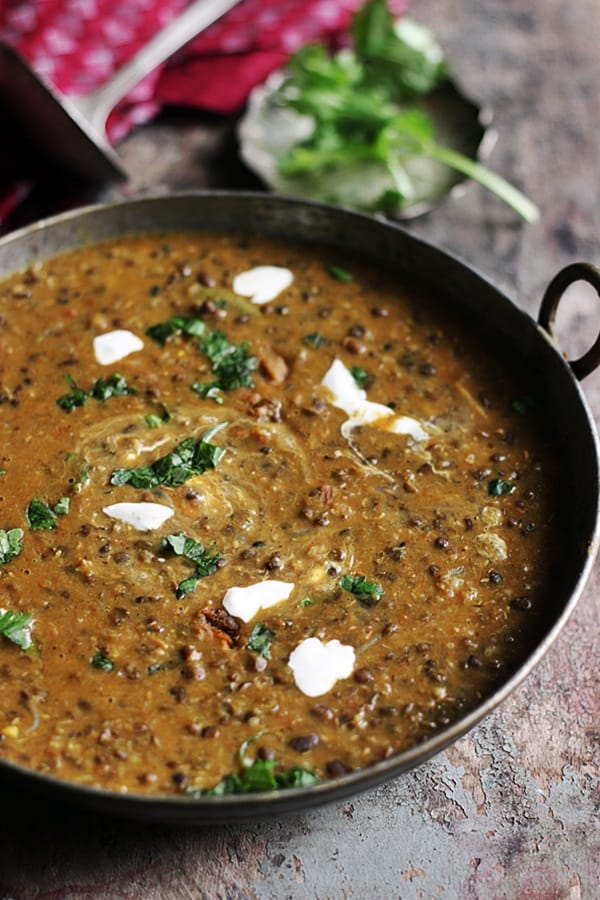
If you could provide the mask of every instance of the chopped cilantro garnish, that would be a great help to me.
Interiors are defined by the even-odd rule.
[[[0,610],[0,634],[24,650],[29,649],[32,645],[31,631],[32,619],[31,615],[24,613],[5,610]]]
[[[22,529],[17,528],[6,530],[0,528],[0,565],[6,563],[20,554],[22,547],[22,542],[24,533]]]
[[[199,580],[215,572],[222,557],[214,545],[208,551],[201,542],[187,536],[182,532],[175,534],[171,534],[162,539],[160,547],[161,552],[169,550],[177,555],[182,556],[194,563],[195,567],[194,573],[178,584],[176,595],[179,600],[195,588]]]
[[[26,520],[29,527],[33,530],[50,530],[56,528],[56,520],[58,516],[66,515],[69,510],[69,497],[61,497],[52,509],[47,503],[39,498],[35,497],[30,502],[26,510]]]
[[[512,493],[515,489],[515,485],[511,482],[500,478],[489,480],[487,487],[488,495],[497,497],[505,494]]]
[[[315,602],[309,597],[307,596],[300,600],[298,605],[302,608],[306,608],[312,605]]]
[[[65,374],[65,379],[71,388],[70,392],[59,397],[56,402],[59,407],[69,413],[76,407],[83,406],[90,397],[100,402],[104,402],[111,397],[133,395],[137,393],[136,389],[129,386],[125,378],[118,373],[114,373],[108,378],[100,378],[86,391],[79,387],[70,374]]]
[[[270,648],[272,641],[276,634],[262,623],[257,623],[250,634],[247,646],[248,650],[268,660],[271,657]]]
[[[257,360],[249,354],[248,342],[243,342],[238,345],[231,344],[225,335],[218,330],[206,331],[206,325],[202,319],[176,316],[147,329],[146,334],[162,345],[172,334],[181,333],[199,338],[198,344],[200,349],[210,360],[214,381],[208,384],[194,381],[193,389],[202,396],[220,402],[218,390],[229,391],[241,387],[254,387],[250,373],[257,368]]]
[[[148,466],[115,469],[111,474],[110,483],[114,485],[130,484],[135,488],[141,489],[159,486],[174,487],[182,485],[190,478],[202,474],[209,469],[215,467],[224,454],[225,450],[204,440],[209,434],[205,433],[196,443],[190,438],[185,439],[168,454]]]
[[[316,331],[311,333],[307,334],[302,337],[302,343],[308,346],[312,346],[313,348],[318,349],[322,347],[326,342],[326,338]]]
[[[175,334],[181,333],[193,336],[200,336],[204,334],[206,330],[206,325],[202,319],[196,317],[178,316],[174,316],[163,322],[149,327],[146,331],[146,335],[162,345],[164,345],[169,337]]]
[[[356,384],[360,388],[364,388],[368,381],[369,377],[368,372],[363,368],[359,366],[353,366],[350,368],[350,372]]]
[[[66,496],[60,498],[53,508],[54,513],[58,516],[68,515],[70,504],[70,498]]]
[[[339,586],[344,590],[354,595],[359,602],[366,606],[370,606],[375,605],[384,594],[384,590],[379,584],[366,580],[365,576],[359,575],[343,575],[339,580]]]
[[[335,279],[341,282],[347,283],[353,280],[353,275],[349,271],[344,268],[334,264],[327,264],[325,267],[328,273]]]
[[[249,347],[247,342],[243,342],[238,345],[232,345],[221,331],[211,331],[199,342],[201,350],[211,362],[212,372],[215,377],[212,387],[227,391],[233,390],[240,387],[253,387],[253,383],[250,373],[257,368],[257,359],[249,354]]]
[[[87,401],[88,393],[82,389],[78,387],[73,377],[67,373],[64,377],[71,390],[71,391],[59,397],[56,402],[59,407],[65,411],[70,413],[75,407],[83,406]]]
[[[449,70],[441,49],[429,31],[407,16],[396,21],[385,0],[368,0],[355,15],[352,22],[352,48],[345,48],[331,57],[324,43],[302,46],[288,61],[284,78],[269,102],[290,109],[313,124],[306,139],[297,141],[277,159],[279,173],[316,198],[332,199],[343,205],[389,212],[412,206],[422,198],[432,199],[440,193],[436,168],[440,164],[477,181],[503,199],[529,222],[539,218],[537,207],[511,185],[476,160],[441,142],[436,134],[437,117],[429,114],[421,100],[449,77]],[[365,185],[357,183],[356,173],[365,167]]]
[[[309,786],[317,781],[317,777],[310,771],[297,766],[292,766],[288,769],[278,772],[274,771],[277,764],[275,760],[264,760],[257,758],[249,765],[242,765],[239,773],[233,772],[228,775],[212,789],[204,791],[190,788],[187,793],[193,796],[214,796],[275,790],[281,788]]]
[[[112,671],[115,667],[114,662],[108,657],[98,650],[90,660],[92,667],[105,671]]]
[[[196,381],[192,385],[192,389],[200,395],[204,399],[212,399],[217,405],[222,405],[224,401],[220,389],[214,384],[201,383]]]
[[[152,429],[158,427],[164,423],[169,423],[171,420],[171,416],[165,405],[161,403],[159,406],[159,413],[150,413],[144,417],[147,426]]]
[[[125,378],[118,373],[114,373],[108,378],[100,378],[96,380],[89,391],[89,396],[100,402],[104,402],[111,397],[133,395],[137,393],[136,389],[128,386]]]

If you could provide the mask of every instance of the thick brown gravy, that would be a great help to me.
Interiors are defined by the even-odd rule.
[[[12,277],[0,287],[0,527],[6,534],[0,574],[0,609],[30,616],[16,633],[0,636],[0,753],[3,758],[66,779],[123,792],[168,793],[211,789],[234,771],[244,784],[280,772],[281,784],[303,782],[297,767],[322,778],[366,766],[424,739],[477,705],[520,659],[541,602],[554,538],[553,461],[526,379],[510,376],[479,335],[451,319],[417,289],[338,253],[264,239],[191,233],[132,237],[73,251]],[[288,269],[294,280],[270,301],[258,305],[231,293],[235,275],[265,265]],[[107,513],[115,504],[152,502],[169,519],[151,522],[146,510],[137,526]],[[95,337],[127,331],[138,339],[109,337],[109,345],[133,350],[113,363],[98,362]],[[178,468],[171,452],[185,440],[195,453],[208,448],[209,464]],[[321,383],[335,360],[345,388],[332,392]],[[170,320],[170,326],[150,336],[147,329]],[[262,583],[254,592],[226,592]]]

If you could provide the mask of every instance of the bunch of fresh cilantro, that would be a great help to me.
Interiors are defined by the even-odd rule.
[[[384,0],[370,0],[356,13],[352,25],[352,47],[331,56],[323,45],[303,46],[290,60],[282,82],[270,99],[271,106],[295,115],[301,125],[293,142],[279,144],[276,166],[287,187],[303,186],[299,193],[335,200],[348,200],[347,205],[386,212],[403,210],[429,191],[431,197],[435,192],[435,183],[423,184],[430,176],[423,160],[433,161],[475,180],[494,192],[528,221],[535,221],[538,215],[536,207],[512,185],[471,158],[437,141],[433,119],[424,111],[422,100],[449,77],[449,70],[441,49],[429,31],[408,17],[395,21]]]

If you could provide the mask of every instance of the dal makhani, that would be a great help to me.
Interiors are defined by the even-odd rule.
[[[479,334],[430,303],[424,290],[334,251],[255,237],[177,233],[127,237],[68,252],[11,277],[0,289],[0,471],[0,755],[7,760],[69,780],[122,792],[200,794],[302,784],[361,768],[421,741],[476,706],[521,659],[547,583],[547,560],[555,548],[554,462],[527,372],[513,378]]]

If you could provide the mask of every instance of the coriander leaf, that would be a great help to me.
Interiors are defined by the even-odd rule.
[[[448,78],[448,68],[440,48],[428,30],[407,17],[395,22],[384,0],[370,0],[353,18],[354,47],[329,57],[323,45],[301,47],[289,60],[282,85],[271,96],[265,108],[268,122],[270,109],[284,108],[299,115],[298,139],[276,159],[283,189],[292,193],[296,184],[300,194],[375,211],[394,212],[434,198],[440,193],[440,182],[450,182],[444,171],[447,167],[484,185],[530,222],[538,219],[538,210],[520,191],[470,157],[437,142],[434,121],[423,109],[421,100]]]
[[[60,498],[53,508],[53,512],[58,516],[63,516],[68,514],[70,505],[70,498],[66,496]]]
[[[449,76],[442,50],[429,30],[409,17],[402,17],[396,23],[388,8],[386,0],[371,0],[358,11],[352,22],[352,38],[355,52],[365,65],[367,82],[372,81],[378,85],[383,84],[399,100],[408,100],[428,93]]]
[[[24,534],[23,530],[18,528],[8,530],[0,529],[0,565],[4,564],[19,555],[22,549],[22,542]]]
[[[145,334],[163,346],[169,337],[177,333],[181,333],[193,336],[199,336],[203,335],[206,329],[206,325],[202,319],[195,317],[174,316],[163,322],[149,327]]]
[[[243,765],[238,773],[233,772],[228,775],[211,790],[201,791],[192,788],[187,792],[194,796],[217,796],[231,794],[247,793],[274,790],[280,788],[307,786],[316,782],[318,778],[308,770],[295,766],[283,771],[275,772],[276,761],[257,758],[249,765]]]
[[[500,478],[489,480],[487,487],[488,495],[498,497],[515,491],[515,485],[511,482]]]
[[[196,381],[191,387],[203,397],[208,397],[218,403],[218,390],[230,391],[240,387],[254,387],[250,373],[257,368],[257,360],[250,354],[247,342],[243,342],[238,345],[231,344],[225,335],[218,330],[206,331],[206,325],[203,320],[191,317],[173,317],[166,322],[158,324],[147,329],[146,334],[163,345],[173,333],[182,333],[199,338],[198,344],[200,349],[208,358],[211,364],[214,381],[208,385]]]
[[[359,602],[366,606],[370,606],[375,605],[384,594],[383,588],[378,583],[367,581],[364,575],[343,575],[339,580],[339,586],[344,590],[354,595]]]
[[[270,647],[272,641],[276,634],[262,623],[257,623],[252,630],[248,640],[247,649],[265,659],[271,659]]]
[[[275,774],[278,787],[304,787],[315,783],[318,779],[312,772],[299,766],[293,765],[289,769]]]
[[[315,331],[311,333],[307,334],[302,337],[302,343],[308,346],[312,346],[316,349],[320,349],[326,342],[326,338],[321,335],[320,333]]]
[[[238,345],[230,344],[225,335],[221,331],[210,331],[199,343],[201,349],[211,362],[212,372],[215,377],[212,387],[227,391],[233,390],[240,387],[253,387],[254,383],[251,377],[251,372],[255,370],[258,364],[256,358],[249,354],[249,346],[247,342],[243,342]]]
[[[71,388],[71,391],[59,397],[56,402],[59,407],[65,411],[70,413],[75,407],[83,406],[87,401],[88,393],[77,386],[76,382],[70,374],[65,374],[64,379]]]
[[[100,402],[104,402],[111,397],[118,396],[132,395],[137,393],[136,389],[128,386],[125,378],[117,373],[115,373],[108,378],[98,378],[87,392],[79,387],[70,374],[65,375],[65,379],[71,388],[70,392],[59,397],[56,402],[59,407],[69,413],[76,407],[83,406],[90,397]]]
[[[134,395],[138,392],[136,389],[129,386],[125,378],[118,373],[114,373],[108,378],[100,378],[96,380],[88,392],[89,396],[100,402],[104,402],[111,397]]]
[[[162,552],[169,551],[186,558],[195,564],[195,570],[193,574],[179,583],[176,592],[177,599],[181,599],[188,593],[194,590],[199,580],[215,572],[222,558],[214,544],[208,551],[201,542],[187,536],[182,532],[175,534],[170,534],[162,539],[160,546]]]
[[[159,406],[160,413],[151,413],[145,416],[144,418],[148,428],[155,428],[164,423],[169,423],[171,420],[171,415],[164,404],[160,403]]]
[[[105,671],[112,671],[115,667],[114,662],[108,657],[98,650],[91,659],[90,662],[93,667]]]
[[[208,384],[195,381],[192,385],[192,389],[200,395],[204,399],[212,399],[216,404],[221,405],[223,404],[224,400],[219,388],[214,383]]]
[[[57,515],[49,506],[46,502],[35,496],[28,505],[25,513],[27,523],[30,529],[35,530],[51,530],[57,527],[56,523]]]
[[[349,271],[344,268],[334,264],[327,264],[325,268],[330,275],[335,279],[341,282],[349,282],[353,280],[353,275]]]
[[[207,470],[216,466],[224,454],[225,450],[204,440],[203,437],[195,443],[192,438],[186,438],[169,453],[148,466],[115,469],[111,474],[110,483],[114,485],[130,484],[135,488],[140,489],[157,486],[178,487],[194,476],[203,474]]]
[[[31,629],[33,620],[31,615],[20,612],[14,612],[6,610],[0,610],[0,634],[24,650],[28,649],[32,646]]]
[[[307,596],[308,597],[305,597],[300,600],[298,605],[302,608],[306,608],[310,606],[314,603],[313,599]]]
[[[357,366],[353,366],[350,368],[350,372],[356,384],[360,388],[364,388],[368,381],[369,377],[368,372],[364,368]]]

